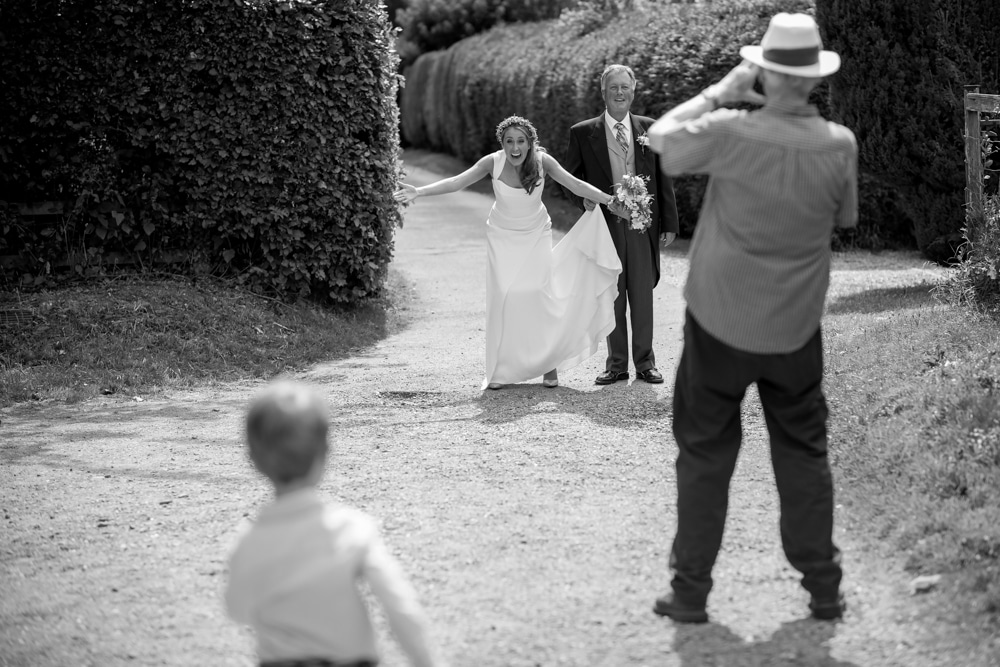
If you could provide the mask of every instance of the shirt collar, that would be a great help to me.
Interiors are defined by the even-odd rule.
[[[762,110],[781,115],[806,116],[818,116],[818,110],[816,106],[811,104],[794,103],[780,100],[768,100]]]
[[[263,508],[258,515],[258,522],[276,520],[304,512],[318,507],[322,507],[324,503],[314,487],[306,487],[288,493],[278,497],[271,503]]]
[[[623,120],[621,121],[617,121],[606,112],[604,114],[607,127],[608,127],[614,135],[615,131],[615,125],[620,122],[624,125],[627,138],[631,136],[632,130],[631,113],[627,112]]]

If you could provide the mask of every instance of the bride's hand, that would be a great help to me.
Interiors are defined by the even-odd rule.
[[[400,188],[393,193],[393,196],[396,201],[400,203],[409,203],[418,197],[417,187],[409,184],[401,183]]]
[[[623,218],[628,217],[628,211],[622,202],[613,197],[607,205],[608,210],[613,214]]]
[[[616,215],[621,215],[622,207],[615,197],[611,197],[604,206],[606,206],[610,212]],[[595,208],[599,202],[589,199],[584,199],[584,203],[585,209],[589,212]]]

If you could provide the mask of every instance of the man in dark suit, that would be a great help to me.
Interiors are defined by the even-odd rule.
[[[672,183],[657,167],[657,157],[649,147],[646,132],[654,119],[630,114],[636,83],[634,74],[628,66],[613,64],[604,69],[601,79],[601,91],[607,110],[597,117],[574,125],[570,131],[569,145],[564,164],[569,173],[610,194],[626,173],[649,177],[647,188],[652,197],[652,224],[644,233],[630,229],[628,222],[602,207],[623,268],[618,280],[618,297],[615,303],[616,329],[609,335],[606,368],[596,379],[597,384],[609,384],[628,379],[629,338],[625,304],[629,306],[632,331],[632,358],[637,377],[649,383],[663,383],[663,377],[656,368],[652,346],[653,330],[653,289],[658,282],[660,271],[659,243],[671,244],[679,228]],[[593,204],[569,195],[580,207],[592,208]]]

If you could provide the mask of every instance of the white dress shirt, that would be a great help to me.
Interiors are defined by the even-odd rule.
[[[617,121],[605,110],[605,121],[613,136],[617,137],[616,125],[620,122],[623,125],[626,139],[628,145],[632,145],[632,125],[630,112],[627,112],[622,121]]]
[[[306,488],[282,496],[261,510],[256,522],[241,536],[230,557],[228,585],[225,596],[228,611],[233,620],[250,625],[256,633],[259,661],[315,657],[336,661],[377,660],[378,656],[372,624],[357,586],[364,579],[386,613],[394,636],[416,667],[438,666],[428,643],[425,618],[414,591],[379,536],[375,521],[364,513],[348,507],[325,503],[314,489]]]

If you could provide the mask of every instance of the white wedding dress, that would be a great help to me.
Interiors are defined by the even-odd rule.
[[[499,180],[506,158],[503,150],[494,153],[493,186],[496,200],[487,220],[487,244],[488,258],[485,373],[484,388],[490,383],[511,384],[530,380],[554,369],[569,369],[593,355],[600,344],[615,328],[614,303],[617,296],[617,281],[622,268],[600,206],[584,214],[556,247],[552,247],[551,221],[541,199],[544,182],[528,194],[523,187],[512,187]]]

